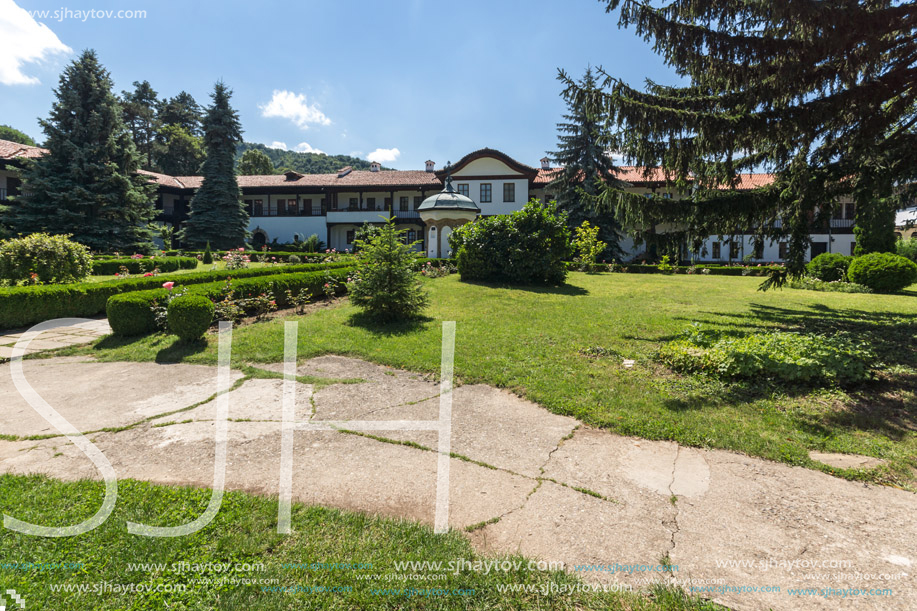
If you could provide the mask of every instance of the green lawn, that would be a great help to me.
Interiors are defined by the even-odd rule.
[[[521,568],[485,573],[466,566],[457,572],[448,570],[448,562],[481,560],[461,534],[434,535],[429,528],[410,523],[293,504],[291,536],[276,534],[277,501],[238,493],[227,493],[214,521],[196,534],[175,538],[149,538],[127,534],[126,521],[173,527],[197,518],[207,506],[210,490],[156,486],[122,479],[115,511],[102,526],[82,536],[58,539],[31,537],[5,530],[0,540],[0,588],[16,590],[26,601],[27,609],[79,610],[90,609],[456,609],[550,609],[575,610],[602,609],[657,610],[719,609],[715,605],[688,598],[678,589],[659,588],[645,594],[569,591],[583,584],[569,573],[526,570],[528,561],[520,557],[487,558],[519,562]],[[56,526],[72,525],[94,514],[104,495],[104,485],[94,482],[61,483],[46,478],[1,475],[0,512],[37,524]],[[416,571],[396,568],[395,561],[443,562],[443,570]],[[414,574],[447,576],[444,580],[410,581],[390,579]],[[500,591],[500,586],[533,586],[533,591]]]
[[[897,295],[848,294],[790,290],[757,292],[761,278],[574,273],[561,288],[512,288],[460,282],[457,275],[428,281],[432,304],[424,321],[384,327],[364,322],[351,305],[322,309],[300,319],[299,356],[305,358],[326,353],[346,354],[416,371],[439,371],[440,321],[457,321],[455,372],[463,382],[484,382],[514,390],[549,409],[619,433],[653,439],[671,439],[687,445],[730,449],[779,461],[821,469],[845,477],[863,479],[915,489],[917,453],[917,293]],[[761,381],[751,384],[729,384],[703,377],[675,375],[652,359],[657,346],[697,321],[707,328],[743,333],[769,327],[816,332],[848,331],[869,341],[878,355],[878,379],[858,388],[844,390],[792,387]],[[206,347],[185,348],[169,336],[156,335],[134,340],[106,338],[87,350],[104,359],[216,362],[216,340],[211,336]],[[234,333],[233,359],[237,363],[282,361],[283,323],[275,321],[239,327]],[[856,453],[887,459],[888,466],[864,472],[836,470],[808,459],[808,450]],[[624,357],[637,360],[633,370],[620,366]]]

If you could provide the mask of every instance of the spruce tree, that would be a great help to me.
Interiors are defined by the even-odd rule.
[[[811,218],[820,218],[839,195],[852,192],[859,206],[873,207],[876,191],[907,199],[917,179],[917,78],[917,1],[726,0],[719,2],[673,2],[660,7],[646,0],[600,0],[610,12],[620,8],[619,26],[632,26],[687,83],[679,87],[649,83],[645,89],[634,88],[604,71],[600,79],[603,91],[587,90],[563,73],[568,95],[604,106],[619,130],[617,148],[641,165],[666,167],[690,196],[677,206],[607,188],[603,194],[603,204],[621,209],[626,223],[648,231],[659,222],[676,222],[690,234],[696,247],[706,235],[753,231],[759,239],[789,237],[789,270],[792,275],[802,274]],[[721,186],[735,184],[737,173],[762,168],[775,172],[775,183],[749,192],[723,191]]]
[[[206,158],[202,166],[203,182],[191,200],[189,216],[182,231],[181,239],[188,247],[202,247],[209,242],[214,248],[223,249],[243,247],[248,237],[247,229],[249,218],[241,199],[241,192],[236,179],[234,158],[237,145],[242,141],[241,125],[237,114],[230,105],[231,91],[221,82],[217,82],[212,95],[212,105],[208,108],[204,121],[204,139]]]
[[[87,50],[62,72],[49,118],[40,122],[46,138],[44,145],[49,151],[47,155],[29,162],[23,172],[26,196],[20,197],[7,213],[6,220],[13,233],[29,234],[39,232],[58,234],[73,234],[73,239],[95,250],[114,250],[132,252],[146,252],[152,248],[152,232],[148,225],[155,213],[153,206],[155,187],[146,177],[138,175],[139,157],[122,119],[122,109],[112,90],[111,78],[92,50]]]
[[[563,116],[566,122],[558,124],[558,151],[552,154],[553,159],[562,167],[549,185],[549,189],[556,200],[560,210],[567,212],[568,225],[572,230],[586,221],[599,228],[599,239],[606,243],[605,256],[617,258],[622,254],[619,244],[620,228],[613,211],[595,209],[595,198],[604,183],[620,184],[614,177],[614,166],[608,150],[608,139],[605,134],[607,117],[603,106],[590,104],[587,97],[576,98],[566,97],[568,113]],[[591,66],[577,85],[584,91],[594,91],[597,86]]]
[[[122,106],[124,120],[130,131],[137,150],[141,153],[143,160],[143,168],[147,170],[154,170],[154,149],[159,123],[157,117],[158,95],[147,80],[140,82],[134,81],[134,91],[122,91]]]

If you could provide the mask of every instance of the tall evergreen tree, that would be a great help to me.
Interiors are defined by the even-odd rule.
[[[181,127],[191,135],[199,137],[203,135],[202,127],[203,111],[191,94],[182,91],[172,98],[161,102],[158,111],[158,120],[163,125],[177,125]]]
[[[238,166],[238,171],[239,175],[263,175],[274,174],[275,170],[273,164],[268,156],[262,151],[258,149],[249,149],[242,154]]]
[[[568,95],[604,106],[619,128],[616,147],[639,164],[664,167],[674,172],[676,185],[692,185],[690,198],[674,207],[661,200],[630,196],[620,191],[605,190],[602,203],[620,208],[627,224],[648,229],[658,222],[676,222],[687,229],[696,247],[706,234],[733,234],[736,227],[755,232],[761,239],[789,236],[789,271],[802,274],[811,218],[821,216],[839,194],[853,192],[859,206],[874,206],[873,190],[908,197],[906,186],[917,179],[917,59],[917,2],[892,0],[738,0],[688,2],[676,1],[659,7],[647,0],[600,0],[610,12],[620,8],[619,26],[633,26],[688,83],[674,87],[651,83],[641,91],[603,72],[602,91],[589,91],[564,74]],[[737,173],[763,166],[777,174],[774,184],[744,194],[717,188],[734,183]]]
[[[121,106],[112,91],[112,81],[93,50],[86,50],[62,72],[49,118],[40,122],[46,138],[44,145],[50,153],[27,164],[23,176],[28,195],[18,199],[5,218],[14,233],[48,232],[54,234],[73,234],[73,239],[97,250],[146,251],[152,248],[152,235],[148,225],[154,215],[153,200],[156,186],[136,173],[140,162],[130,135],[123,122]]]
[[[203,183],[191,200],[189,217],[182,231],[181,239],[187,246],[202,247],[209,243],[216,248],[225,249],[243,246],[248,237],[247,229],[249,218],[241,199],[241,192],[236,179],[234,159],[237,145],[242,142],[242,131],[238,115],[230,105],[231,92],[222,82],[218,82],[211,97],[213,101],[206,114],[204,121],[204,142],[207,155],[202,167]]]
[[[134,144],[143,157],[143,168],[149,170],[154,169],[154,149],[156,136],[159,126],[157,117],[158,95],[148,81],[134,81],[134,91],[122,91],[122,105],[124,121],[130,130]]]
[[[619,246],[620,228],[613,211],[596,209],[595,198],[605,183],[620,184],[614,177],[614,167],[607,145],[606,126],[607,118],[604,106],[592,104],[590,98],[584,96],[578,99],[566,96],[568,113],[563,116],[566,122],[558,124],[558,151],[552,154],[553,159],[562,167],[548,186],[557,201],[559,209],[567,212],[568,223],[572,229],[579,226],[587,220],[593,225],[599,227],[599,239],[607,244],[604,256],[618,258],[623,254]],[[598,87],[591,66],[578,84],[582,91],[593,91]]]

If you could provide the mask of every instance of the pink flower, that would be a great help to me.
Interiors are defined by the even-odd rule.
[[[164,288],[170,291],[171,291],[174,285],[174,282],[170,281],[169,282],[165,282],[162,286]]]
[[[239,252],[244,252],[244,247],[241,247],[239,248],[238,249]]]
[[[276,306],[276,302],[277,301],[274,300],[270,301],[270,303],[271,305]]]
[[[151,272],[148,272],[144,274],[144,277],[147,277],[155,275]]]

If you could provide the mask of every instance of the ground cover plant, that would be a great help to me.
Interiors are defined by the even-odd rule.
[[[425,281],[431,294],[426,319],[378,326],[360,319],[354,305],[324,308],[300,318],[300,358],[330,353],[350,355],[415,371],[439,372],[441,321],[457,322],[455,372],[463,382],[483,382],[512,390],[549,409],[619,433],[653,439],[671,439],[687,445],[730,449],[779,461],[822,469],[839,475],[913,488],[917,464],[917,321],[917,295],[913,290],[897,295],[780,291],[758,292],[759,278],[692,275],[572,274],[562,287],[518,287],[460,282],[455,275]],[[775,330],[829,337],[843,332],[867,344],[876,357],[868,363],[874,379],[844,388],[758,379],[729,381],[701,375],[676,373],[656,359],[660,346],[679,337],[692,322],[725,335],[742,336]],[[176,346],[174,338],[156,334],[137,339],[106,338],[91,347],[70,350],[112,360],[216,362],[216,339],[208,336],[208,346],[189,350]],[[283,361],[283,323],[276,320],[238,328],[234,333],[233,360],[238,363]],[[889,465],[864,472],[836,470],[809,460],[810,450],[865,454],[887,460]],[[636,360],[632,368],[622,367],[623,358]]]
[[[416,595],[410,595],[402,582],[364,579],[369,575],[396,575],[395,561],[448,561],[480,559],[462,534],[434,535],[431,528],[416,524],[294,503],[291,514],[292,535],[276,534],[277,501],[236,492],[227,492],[214,522],[195,534],[176,538],[149,538],[127,534],[126,521],[172,526],[193,520],[206,509],[210,490],[157,486],[130,480],[120,480],[118,502],[110,519],[88,534],[61,540],[41,539],[7,531],[0,540],[0,558],[4,558],[4,586],[22,594],[29,608],[62,611],[93,609],[350,609],[497,609],[546,608],[562,610],[619,609],[632,611],[714,609],[719,607],[668,588],[654,588],[647,594],[578,592],[548,593],[549,586],[574,586],[582,583],[569,573],[527,570],[527,558],[505,557],[522,563],[520,570],[484,572],[463,569],[431,584],[413,585]],[[96,511],[105,492],[102,483],[85,481],[65,483],[38,476],[1,475],[0,511],[34,523],[65,526],[86,519]],[[517,584],[544,586],[547,592],[501,591],[500,586]],[[320,570],[311,566],[312,562],[349,564],[353,570]],[[106,582],[125,586],[98,596],[90,588]],[[450,593],[425,596],[417,591],[429,587]],[[238,584],[243,580],[255,580],[255,584]]]

